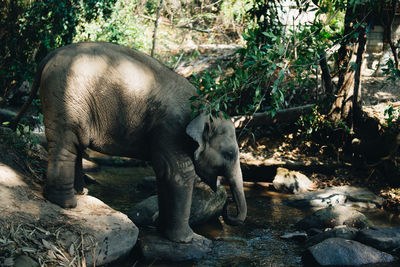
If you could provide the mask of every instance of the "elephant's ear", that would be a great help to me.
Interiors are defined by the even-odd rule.
[[[200,154],[205,148],[206,142],[207,142],[209,138],[210,128],[210,116],[206,114],[202,113],[199,115],[190,122],[186,128],[186,132],[193,140],[197,142],[199,146],[194,153],[194,159],[197,160]]]

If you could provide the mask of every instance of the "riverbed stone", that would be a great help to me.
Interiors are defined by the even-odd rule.
[[[323,232],[322,232],[307,239],[305,243],[305,247],[310,247],[319,243],[329,238],[335,237],[344,239],[351,240],[355,239],[356,236],[359,231],[358,229],[351,227],[339,227]]]
[[[227,194],[226,190],[222,185],[218,186],[217,192],[213,192],[209,186],[202,182],[196,181],[193,191],[191,211],[189,223],[192,225],[200,224],[220,215],[227,198]],[[158,198],[156,194],[142,201],[134,206],[127,214],[134,223],[139,226],[155,226],[158,218]]]
[[[310,192],[306,192],[289,197],[286,201],[287,204],[291,206],[303,208],[304,207],[325,207],[330,206],[341,205],[346,204],[347,206],[351,206],[363,208],[380,208],[383,204],[383,198],[377,196],[366,188],[350,186],[345,185],[347,186],[331,187]]]
[[[203,258],[207,253],[211,252],[212,248],[212,241],[204,237],[194,233],[194,237],[192,241],[188,243],[181,243],[173,242],[159,235],[158,233],[151,232],[147,233],[140,237],[139,245],[143,254],[144,258],[149,260],[154,259],[172,261],[177,262],[190,260]]]
[[[387,251],[391,251],[396,249],[400,247],[400,227],[391,228],[385,227],[377,227],[375,226],[368,229],[364,229],[358,233],[356,240],[380,250]]]
[[[50,234],[52,228],[57,232],[57,243],[68,252],[71,246],[84,242],[84,246],[83,250],[87,266],[98,265],[103,265],[114,261],[130,252],[136,242],[138,234],[138,229],[127,216],[112,209],[101,201],[93,197],[86,195],[79,195],[77,207],[72,209],[64,209],[46,200],[42,194],[42,188],[37,184],[32,182],[30,178],[23,175],[19,172],[3,162],[0,156],[0,221],[33,225],[39,229],[44,229],[50,233],[43,236],[44,244],[49,244],[46,239]]]
[[[295,194],[306,192],[313,186],[313,182],[305,175],[297,171],[291,171],[285,168],[277,167],[277,172],[273,181],[273,185],[275,189],[279,192]]]
[[[131,210],[126,213],[128,216],[136,225],[141,226],[156,226],[156,222],[158,218],[158,197],[157,195],[153,195],[135,205]]]
[[[315,262],[321,265],[338,266],[356,266],[366,264],[372,264],[392,262],[396,259],[391,255],[353,240],[348,240],[341,238],[329,238],[322,242],[308,248],[308,253],[306,257],[306,261],[310,261],[310,258],[315,260]]]
[[[365,228],[371,225],[365,215],[351,207],[345,206],[332,206],[318,210],[309,216],[303,219],[296,223],[296,227],[300,229],[306,230],[312,228],[317,228],[321,229],[332,228],[342,225],[347,225],[345,226],[361,229]]]

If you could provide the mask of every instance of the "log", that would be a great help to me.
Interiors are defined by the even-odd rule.
[[[249,115],[235,116],[231,118],[231,119],[234,124],[235,128],[239,128],[255,126],[263,126],[270,125],[276,123],[293,123],[297,121],[300,117],[302,115],[308,114],[312,113],[315,104],[311,104],[303,106],[296,107],[280,110],[276,112],[275,117],[267,113],[256,113],[253,115]]]

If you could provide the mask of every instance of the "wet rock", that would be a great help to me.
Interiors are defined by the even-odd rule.
[[[34,225],[42,229],[55,229],[57,232],[57,243],[67,250],[74,244],[76,245],[82,242],[85,244],[84,251],[87,266],[98,265],[103,265],[111,262],[121,257],[130,252],[136,242],[138,234],[138,229],[127,216],[112,209],[101,201],[93,197],[85,195],[79,195],[77,208],[70,209],[64,209],[44,199],[41,193],[42,189],[38,185],[27,183],[23,180],[29,178],[22,176],[19,172],[0,162],[0,212],[0,221],[13,221],[17,223],[21,223]]]
[[[211,219],[212,218],[220,215],[227,198],[227,194],[225,189],[223,186],[219,186],[217,191],[215,194],[205,183],[196,181],[193,192],[190,220],[190,224],[193,225],[200,224]],[[144,200],[133,207],[127,214],[132,221],[139,226],[151,225],[155,226],[158,218],[158,197],[155,195]]]
[[[311,215],[303,219],[296,223],[296,227],[306,230],[312,228],[317,228],[322,229],[329,228],[333,228],[337,226],[344,225],[361,229],[371,225],[371,224],[367,219],[365,215],[358,211],[353,208],[345,206],[334,206],[318,210]]]
[[[136,225],[141,226],[155,226],[158,218],[158,199],[157,195],[154,195],[142,201],[134,206],[131,210],[126,213],[128,216]]]
[[[217,192],[214,192],[209,186],[202,182],[198,181],[194,185],[193,193],[191,211],[190,219],[189,221],[191,225],[201,224],[211,219],[220,215],[223,207],[227,199],[227,193],[225,188],[221,185],[217,187]]]
[[[338,237],[336,238],[341,238],[349,240],[353,240],[356,236],[359,230],[355,228],[349,227],[337,227],[339,228],[335,228],[328,231],[322,232],[307,239],[305,245],[306,247],[310,247],[319,243],[329,238]]]
[[[286,201],[287,204],[296,207],[325,207],[330,206],[341,205],[345,204],[348,206],[352,206],[364,208],[374,208],[381,207],[383,203],[383,199],[377,196],[368,190],[364,188],[349,186],[341,186],[339,187],[331,187],[324,189],[299,194],[289,197]]]
[[[279,238],[286,239],[291,239],[298,240],[302,241],[307,239],[307,233],[303,231],[297,231],[295,232],[289,232],[284,234]]]
[[[37,267],[40,265],[37,262],[30,257],[26,255],[20,255],[15,259],[14,266],[17,267]]]
[[[308,248],[308,252],[305,258],[306,265],[311,266],[315,266],[316,264],[334,266],[356,266],[364,264],[371,264],[392,262],[396,259],[391,255],[360,243],[356,241],[339,238],[329,238],[320,243]]]
[[[301,173],[296,171],[291,171],[287,169],[279,167],[277,171],[276,175],[273,181],[273,185],[276,190],[280,192],[291,193],[296,194],[308,191],[313,185],[313,183],[308,177]]]
[[[177,262],[203,258],[207,253],[211,252],[212,248],[212,241],[202,236],[195,234],[193,240],[189,243],[178,243],[170,241],[166,239],[155,233],[148,233],[141,237],[139,243],[143,256],[147,259],[157,259],[162,260],[173,261]]]
[[[371,228],[360,231],[355,239],[365,244],[384,251],[391,251],[400,247],[400,227],[393,228],[381,227],[371,227]]]

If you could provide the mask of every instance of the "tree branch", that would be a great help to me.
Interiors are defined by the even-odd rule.
[[[158,6],[156,18],[155,22],[155,26],[153,36],[153,43],[151,53],[151,57],[154,57],[155,48],[156,44],[156,37],[158,25],[160,16],[160,12],[162,8],[163,2],[163,0],[160,0],[159,6]]]

